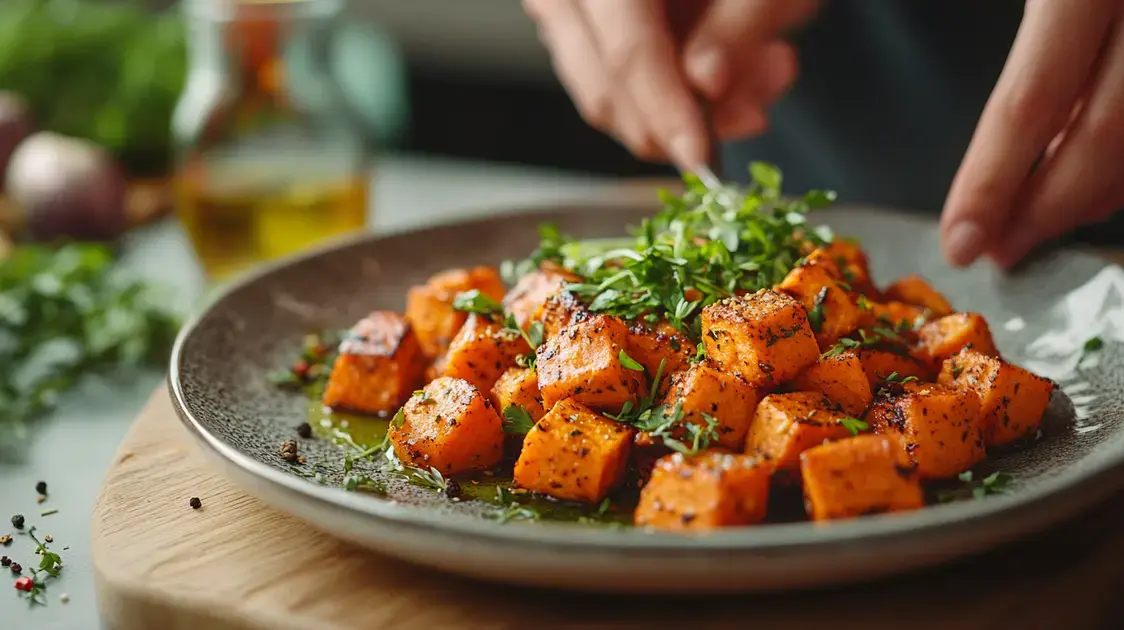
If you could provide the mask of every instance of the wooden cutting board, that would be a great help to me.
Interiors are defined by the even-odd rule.
[[[920,573],[828,591],[702,599],[619,597],[550,592],[472,582],[404,564],[336,540],[243,494],[208,464],[180,424],[164,388],[156,391],[124,440],[104,482],[92,519],[92,550],[100,608],[108,627],[117,630],[371,628],[417,629],[621,627],[729,628],[815,628],[878,630],[1115,628],[1124,612],[1120,589],[1124,576],[1124,493],[1081,518],[1045,534],[981,556]],[[202,499],[203,509],[191,510],[187,501],[196,496]]]

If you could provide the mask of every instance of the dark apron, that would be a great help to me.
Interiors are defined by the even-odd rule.
[[[771,129],[763,136],[724,147],[726,176],[745,182],[745,165],[754,159],[776,163],[785,174],[785,189],[792,193],[812,188],[834,188],[843,202],[864,202],[938,214],[983,107],[1002,68],[1021,19],[1023,2],[1012,0],[826,0],[818,18],[795,37],[801,64],[800,76],[792,91],[770,110]],[[1118,219],[1094,230],[1083,230],[1079,237],[1090,242],[1124,244],[1124,220]]]

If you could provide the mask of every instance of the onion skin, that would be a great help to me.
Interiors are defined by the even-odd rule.
[[[49,132],[39,132],[25,139],[12,155],[7,171],[6,188],[9,195],[25,212],[28,234],[36,241],[51,241],[63,239],[106,241],[117,239],[127,228],[126,201],[127,183],[124,171],[107,151],[90,142]]]
[[[21,97],[9,92],[0,92],[0,192],[4,191],[4,177],[11,157],[17,146],[36,131],[36,125],[28,105]]]

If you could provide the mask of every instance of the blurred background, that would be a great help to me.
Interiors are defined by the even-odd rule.
[[[310,161],[358,180],[386,154],[403,154],[539,167],[581,174],[623,176],[675,174],[670,168],[638,162],[612,140],[584,124],[556,78],[533,25],[516,0],[353,0],[345,5],[332,0],[3,0],[0,4],[0,171],[7,175],[0,179],[0,228],[10,240],[111,240],[124,230],[176,210],[207,273],[218,278],[356,226],[355,209],[333,214],[308,208],[366,203],[365,184],[306,184],[300,204],[292,201],[296,193],[248,189],[251,180],[304,178]],[[261,205],[296,205],[305,222],[267,226],[274,242],[215,261],[220,252],[248,248],[236,242],[234,214],[255,217],[252,196]],[[280,112],[281,119],[298,112],[283,141],[273,125],[259,122]],[[280,145],[289,156],[309,156],[288,166],[273,163]],[[268,230],[259,216],[241,232]],[[296,239],[317,226],[323,233]]]

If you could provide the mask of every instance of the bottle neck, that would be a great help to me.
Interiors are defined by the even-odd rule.
[[[193,70],[221,73],[233,80],[243,82],[243,88],[251,90],[276,88],[275,82],[270,81],[271,65],[280,64],[286,41],[330,31],[335,18],[342,12],[343,0],[186,0],[185,7],[188,20],[190,64]]]

